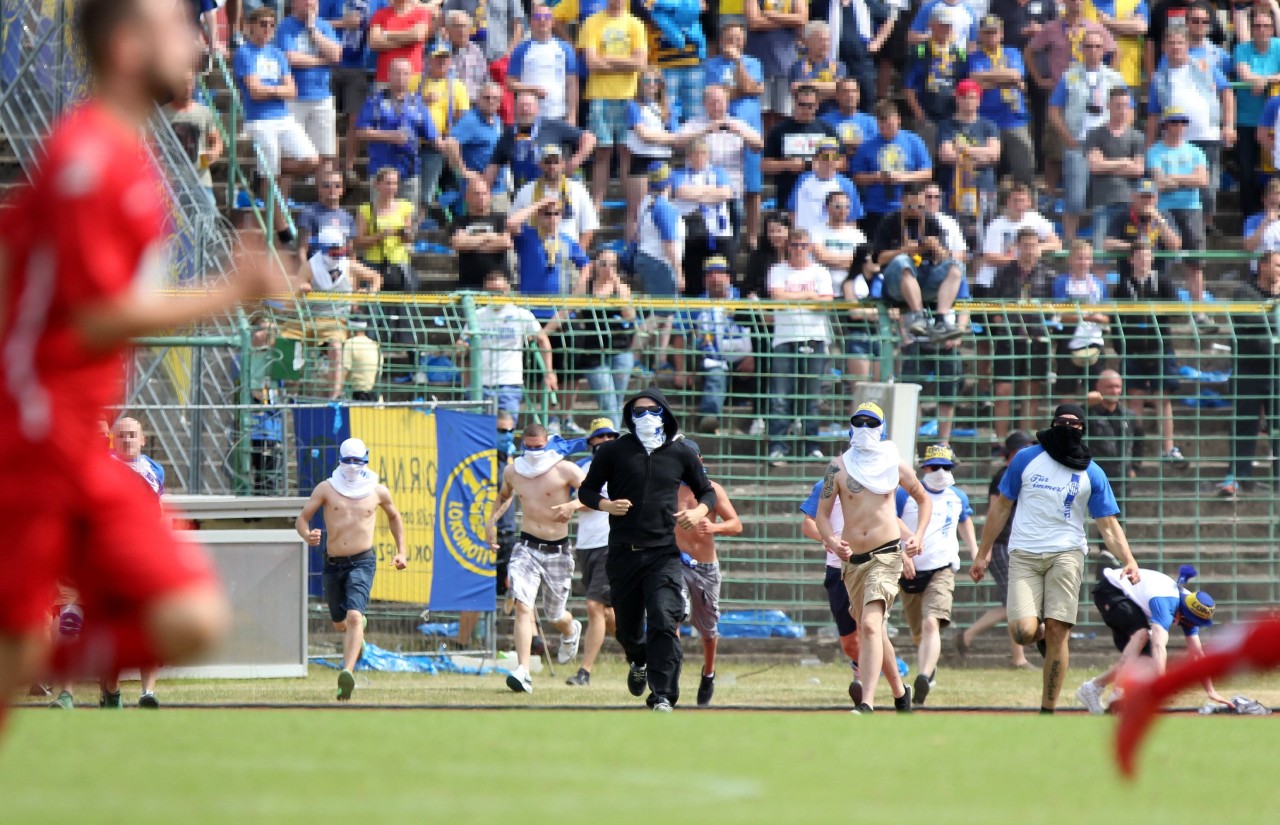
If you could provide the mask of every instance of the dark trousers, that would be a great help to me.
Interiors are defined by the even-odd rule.
[[[1235,150],[1237,159],[1240,191],[1240,208],[1242,216],[1246,217],[1261,211],[1262,202],[1259,170],[1261,158],[1256,126],[1236,126],[1237,136]]]
[[[678,634],[680,621],[684,611],[681,568],[678,549],[674,543],[667,546],[635,550],[629,545],[611,543],[606,564],[616,624],[616,637],[622,646],[629,663],[646,665],[650,693],[646,703],[651,706],[663,697],[674,706],[679,698],[679,680],[683,656]]]
[[[1278,387],[1266,378],[1252,381],[1239,380],[1236,385],[1237,398],[1234,413],[1234,436],[1232,440],[1232,471],[1237,480],[1253,478],[1252,464],[1256,451],[1257,440],[1261,429],[1260,414],[1265,413],[1273,452],[1280,457],[1280,421],[1277,417],[1276,402]],[[1269,474],[1275,474],[1277,465],[1273,463]]]

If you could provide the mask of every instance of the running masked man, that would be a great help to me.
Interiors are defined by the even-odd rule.
[[[571,662],[577,653],[582,633],[582,624],[565,609],[571,589],[574,561],[567,525],[578,506],[572,491],[580,487],[587,473],[557,451],[548,449],[549,434],[541,424],[531,424],[523,430],[523,454],[510,463],[504,473],[495,508],[488,525],[490,545],[496,547],[496,522],[518,497],[522,503],[520,533],[509,563],[510,593],[515,603],[515,644],[518,666],[507,675],[506,684],[515,692],[532,693],[533,687],[529,665],[535,621],[535,600],[541,585],[544,617],[562,633],[557,659],[562,665]]]
[[[883,625],[898,593],[904,565],[912,571],[910,557],[918,555],[932,512],[932,501],[911,468],[901,460],[896,445],[885,439],[884,412],[873,401],[860,404],[851,418],[850,448],[827,468],[816,519],[823,545],[843,561],[842,575],[849,594],[851,610],[859,629],[859,674],[863,691],[852,691],[856,713],[872,713],[877,682],[882,668],[893,693],[896,710],[910,712],[910,693],[897,671],[895,651]],[[895,508],[895,492],[901,485],[919,508],[919,528],[904,540]],[[838,499],[844,519],[842,532],[835,534],[830,515]]]
[[[82,0],[77,5],[76,40],[83,46],[93,95],[61,120],[42,144],[42,161],[0,211],[0,346],[8,354],[0,368],[0,421],[8,437],[8,460],[25,471],[8,474],[0,488],[0,519],[8,533],[0,555],[6,573],[0,580],[0,725],[8,698],[40,669],[48,643],[47,620],[58,580],[66,579],[80,591],[86,614],[95,616],[75,641],[53,650],[51,676],[59,680],[197,659],[224,635],[231,613],[211,563],[195,544],[177,540],[147,491],[98,435],[106,408],[120,401],[125,352],[134,338],[183,327],[274,290],[287,291],[283,273],[259,253],[241,255],[237,273],[221,287],[169,296],[152,289],[168,277],[164,254],[168,210],[163,183],[143,141],[157,104],[183,94],[199,41],[187,5],[169,0]]]
[[[324,591],[334,628],[344,634],[342,668],[338,677],[338,701],[349,701],[355,688],[354,671],[363,650],[367,608],[377,567],[377,553],[374,546],[377,510],[384,510],[397,550],[392,562],[398,571],[407,566],[404,523],[386,487],[378,483],[378,475],[368,468],[370,453],[362,440],[349,437],[339,448],[339,464],[328,479],[317,485],[295,522],[295,529],[313,548],[321,543],[323,530],[310,528],[311,519],[323,508],[325,528],[328,532],[323,580]]]
[[[742,534],[743,526],[727,493],[719,483],[710,481],[717,503],[711,512],[689,528],[678,527],[675,534],[677,546],[681,552],[683,582],[689,598],[691,624],[697,629],[702,644],[704,659],[697,696],[697,706],[708,706],[713,696],[717,645],[721,578],[715,544],[715,536],[734,536]],[[689,510],[697,506],[696,497],[689,486],[682,482],[677,493],[678,510]],[[699,445],[690,439],[683,439],[685,445],[704,463]]]

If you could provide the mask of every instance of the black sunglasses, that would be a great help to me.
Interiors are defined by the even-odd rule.
[[[1084,422],[1077,419],[1061,417],[1057,417],[1053,419],[1052,426],[1065,426],[1082,431],[1086,428]]]
[[[873,428],[879,426],[879,422],[872,418],[865,416],[859,416],[851,419],[851,426],[855,428]]]

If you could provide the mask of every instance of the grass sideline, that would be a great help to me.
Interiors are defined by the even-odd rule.
[[[366,706],[389,705],[423,705],[527,707],[572,705],[628,707],[640,704],[625,689],[626,665],[620,658],[608,657],[598,661],[589,688],[565,686],[564,680],[575,672],[577,665],[556,667],[556,678],[545,672],[533,675],[535,691],[530,697],[511,693],[501,675],[471,676],[357,672],[357,687],[352,704]],[[845,662],[807,666],[734,661],[720,663],[714,704],[760,707],[841,707],[850,704],[846,692],[852,673]],[[313,665],[305,679],[161,681],[156,690],[162,703],[186,705],[322,705],[335,701],[337,671]],[[928,701],[928,707],[1006,707],[1039,708],[1041,672],[1037,670],[943,668]],[[1216,686],[1227,696],[1243,694],[1280,709],[1280,676],[1242,678]],[[1074,691],[1083,680],[1099,673],[1097,669],[1074,668],[1069,671],[1060,707],[1075,708]],[[687,654],[681,682],[685,701],[692,703],[701,658]],[[75,698],[82,704],[97,705],[97,688],[92,684],[77,685]],[[1189,691],[1177,703],[1183,707],[1199,706],[1204,695]],[[125,705],[137,702],[137,683],[124,683]],[[878,691],[880,705],[889,705],[888,687],[882,683]]]
[[[504,821],[533,825],[602,821],[614,823],[806,823],[844,820],[966,825],[977,823],[1159,822],[1163,825],[1201,825],[1207,812],[1221,823],[1272,821],[1280,808],[1280,787],[1259,780],[1257,759],[1273,748],[1277,727],[1273,719],[1164,718],[1142,755],[1140,780],[1129,786],[1118,779],[1109,754],[1113,720],[1079,716],[846,714],[584,712],[403,712],[369,709],[354,712],[246,710],[109,713],[18,711],[0,751],[0,797],[10,822],[393,822],[490,823]]]

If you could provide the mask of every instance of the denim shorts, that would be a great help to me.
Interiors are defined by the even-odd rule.
[[[880,342],[867,333],[846,335],[846,356],[859,356],[863,358],[879,358],[881,353]]]
[[[587,124],[590,131],[596,138],[598,147],[609,147],[624,145],[627,131],[627,100],[593,99],[589,103]]]
[[[322,576],[323,587],[332,622],[344,622],[348,612],[353,610],[364,614],[367,608],[372,584],[376,570],[376,554],[372,549],[349,557],[327,557]]]
[[[502,385],[498,386],[486,386],[482,388],[482,396],[484,400],[496,399],[498,409],[504,410],[510,413],[514,418],[518,417],[522,405],[524,388],[518,385]]]

